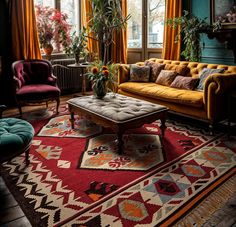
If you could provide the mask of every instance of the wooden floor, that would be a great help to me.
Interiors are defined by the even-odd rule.
[[[0,227],[30,227],[31,225],[21,209],[17,202],[7,188],[1,176],[0,177]],[[212,218],[205,223],[204,227],[212,226],[225,227],[236,227],[236,193],[223,207],[212,215]],[[9,108],[4,112],[3,117],[18,116],[18,110],[15,108]],[[23,108],[23,112],[27,112],[39,110],[46,107],[44,105],[40,105],[42,106],[26,107]],[[74,97],[76,95],[81,95],[79,94],[75,94],[71,95],[66,95],[61,97],[61,104],[66,103],[67,100]],[[55,105],[55,101],[54,103],[49,103],[49,106]],[[214,223],[214,225],[211,224]]]

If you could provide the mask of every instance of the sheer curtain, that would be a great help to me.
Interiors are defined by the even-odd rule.
[[[163,59],[172,60],[180,60],[181,44],[181,40],[179,40],[176,44],[175,39],[176,35],[179,33],[180,29],[179,25],[176,29],[174,29],[170,26],[165,25],[164,33],[164,37],[163,48],[162,57]],[[166,0],[166,10],[165,21],[169,18],[179,17],[182,16],[182,0]]]
[[[37,31],[36,24],[36,20],[34,8],[34,0],[9,0],[9,9],[11,25],[11,32],[12,54],[13,60],[26,59],[41,59],[41,55],[40,51]]]

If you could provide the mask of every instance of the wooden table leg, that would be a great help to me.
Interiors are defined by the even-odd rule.
[[[71,128],[74,129],[74,124],[75,120],[74,116],[74,112],[72,112],[70,113],[71,119],[70,117],[71,124]]]
[[[81,71],[82,69],[81,73],[82,71],[82,95],[85,95],[86,91],[86,77],[84,73],[84,69],[82,67]]]
[[[161,136],[164,137],[165,133],[165,129],[167,128],[165,124],[166,120],[166,116],[164,114],[164,116],[160,118],[161,122],[161,127],[160,125],[161,132]]]

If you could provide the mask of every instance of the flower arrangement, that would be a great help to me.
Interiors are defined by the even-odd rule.
[[[112,64],[103,65],[102,61],[98,62],[95,62],[91,67],[91,69],[89,73],[87,73],[88,77],[89,80],[92,81],[92,86],[94,94],[96,98],[103,98],[109,90],[112,91],[112,89],[114,86],[114,73],[116,69],[116,65]]]
[[[52,45],[53,42],[59,52],[60,50],[61,45],[64,47],[68,46],[71,42],[70,33],[71,29],[71,25],[67,22],[67,18],[68,18],[67,14],[61,12],[56,9],[49,7],[44,7],[40,5],[36,5],[35,7],[36,15],[36,20],[39,38],[39,40],[41,48],[44,48]]]

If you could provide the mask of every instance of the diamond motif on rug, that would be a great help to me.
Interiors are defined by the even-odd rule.
[[[70,115],[65,115],[57,117],[56,117],[50,120],[41,130],[38,134],[38,136],[59,137],[72,137],[85,138],[99,133],[102,131],[102,127],[97,125],[94,123],[85,119],[79,118],[77,115],[75,116],[74,129],[71,128],[70,117]]]
[[[160,141],[159,136],[155,135],[143,134],[129,134],[123,136],[124,146],[124,154],[120,155],[118,154],[116,141],[116,136],[112,134],[105,134],[89,139],[88,149],[84,152],[80,166],[80,168],[93,169],[102,169],[113,170],[117,169],[128,170],[147,170],[158,164],[162,163],[164,160]]]

